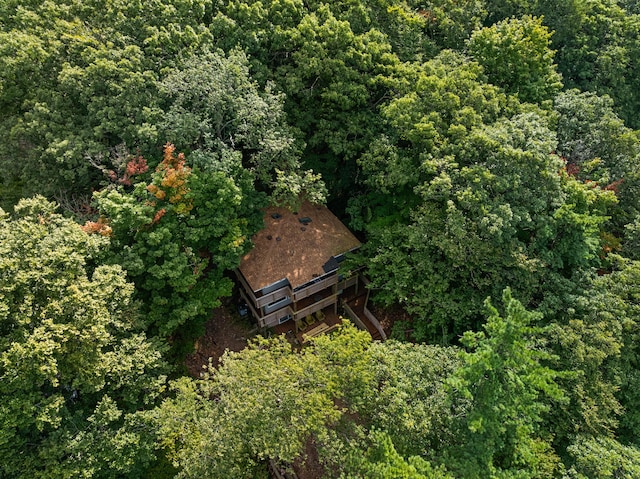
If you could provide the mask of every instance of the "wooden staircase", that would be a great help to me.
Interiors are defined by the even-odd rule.
[[[386,336],[382,333],[381,328],[376,326],[373,321],[377,322],[377,320],[370,311],[367,310],[366,305],[368,292],[367,294],[362,294],[348,300],[342,300],[342,304],[343,308],[351,320],[360,328],[369,332],[373,340],[386,340]]]

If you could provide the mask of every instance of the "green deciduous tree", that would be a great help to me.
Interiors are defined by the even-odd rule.
[[[358,444],[358,447],[343,459],[348,465],[349,472],[341,474],[340,478],[347,479],[453,479],[443,467],[435,468],[419,456],[412,456],[406,459],[397,452],[391,439],[387,433],[374,430],[370,435],[371,445],[364,451],[362,450],[363,444]]]
[[[257,477],[265,472],[265,461],[269,458],[284,462],[291,462],[303,453],[305,442],[312,436],[319,438],[326,436],[328,427],[336,423],[342,413],[333,400],[349,396],[349,390],[368,380],[366,375],[362,377],[367,357],[364,353],[370,342],[363,333],[350,329],[335,342],[324,340],[326,348],[306,349],[300,354],[292,352],[291,345],[282,337],[269,340],[258,340],[240,353],[228,353],[218,371],[211,370],[211,379],[200,383],[201,393],[192,386],[179,383],[180,391],[176,399],[166,401],[159,410],[160,434],[164,437],[168,456],[181,470],[184,477],[203,475],[213,477]],[[200,400],[198,393],[215,400]],[[173,424],[185,422],[176,432]],[[193,405],[198,406],[197,417],[193,413]]]
[[[74,0],[65,0],[58,2],[32,2],[18,6],[15,2],[3,2],[0,56],[0,104],[2,108],[0,155],[4,182],[20,181],[25,193],[38,192],[54,196],[61,192],[86,193],[100,181],[99,172],[92,167],[90,159],[108,158],[112,148],[124,143],[131,149],[139,148],[146,156],[159,150],[156,124],[160,118],[158,83],[168,67],[172,67],[211,39],[210,32],[201,23],[206,16],[206,1],[136,2],[104,1],[78,2]]]
[[[485,20],[485,25],[490,26],[503,20],[514,17],[518,18],[526,14],[532,13],[533,7],[537,4],[537,0],[484,0],[485,6],[487,12],[487,16]]]
[[[487,296],[497,297],[506,286],[513,285],[519,299],[534,307],[559,308],[558,299],[572,285],[575,272],[599,264],[600,237],[607,211],[616,201],[613,193],[579,181],[562,171],[564,163],[553,153],[556,143],[545,112],[510,113],[526,107],[510,102],[493,87],[480,81],[481,69],[448,53],[432,61],[433,74],[423,76],[416,86],[416,92],[393,101],[384,111],[390,127],[386,136],[379,139],[360,160],[369,192],[359,213],[370,239],[363,249],[377,298],[387,304],[400,301],[416,316],[416,338],[441,338],[446,341],[465,330],[477,328],[481,321],[482,303]]]
[[[151,431],[135,413],[137,409],[153,403],[161,390],[164,380],[159,374],[163,367],[158,349],[146,339],[131,300],[133,286],[125,280],[124,271],[118,266],[100,265],[97,260],[101,249],[108,247],[108,240],[100,236],[87,235],[78,225],[55,212],[55,205],[40,198],[19,201],[13,217],[0,211],[0,424],[0,452],[3,458],[0,467],[3,477],[112,477],[119,474],[136,478],[153,458]]]
[[[569,87],[606,94],[614,99],[617,111],[626,122],[634,128],[638,126],[637,115],[639,96],[637,64],[634,60],[637,56],[639,46],[638,35],[640,24],[638,14],[629,14],[616,0],[599,0],[558,2],[551,0],[538,0],[533,14],[544,16],[544,23],[555,32],[552,40],[554,49],[558,52],[556,59],[565,84]]]
[[[424,65],[419,71],[414,85],[405,95],[395,99],[382,108],[382,116],[387,122],[385,132],[373,140],[365,153],[358,159],[363,175],[363,181],[369,190],[367,197],[355,202],[353,210],[356,221],[368,216],[366,222],[377,222],[388,223],[389,218],[406,219],[409,212],[417,202],[418,193],[414,190],[430,172],[431,164],[439,161],[444,162],[451,157],[453,147],[465,140],[468,131],[483,124],[494,122],[506,105],[508,99],[495,87],[482,82],[483,69],[476,63],[470,62],[457,53],[446,51]],[[358,206],[373,213],[373,215],[358,210]],[[424,161],[428,167],[421,167]]]
[[[384,35],[375,29],[360,33],[355,32],[347,22],[335,16],[329,6],[323,5],[316,10],[303,17],[295,30],[290,33],[290,59],[275,70],[275,81],[287,96],[286,110],[293,124],[302,132],[307,143],[305,154],[305,164],[320,172],[324,178],[329,178],[328,188],[335,195],[344,195],[353,185],[356,170],[355,157],[362,152],[380,127],[377,117],[378,106],[384,103],[399,86],[396,78],[401,65]]]
[[[639,45],[638,38],[640,19],[636,1],[598,0],[567,0],[560,2],[553,0],[485,0],[487,14],[485,26],[494,28],[500,23],[516,22],[521,18],[531,15],[543,18],[543,23],[552,33],[552,48],[557,52],[556,59],[558,70],[562,75],[563,81],[568,87],[610,95],[614,99],[616,112],[633,128],[637,128],[638,90],[638,77],[636,59]]]
[[[238,266],[241,257],[250,247],[250,237],[259,228],[262,218],[260,208],[265,204],[263,195],[254,191],[251,174],[244,169],[235,156],[227,157],[218,163],[211,159],[207,160],[207,169],[191,170],[183,154],[176,154],[172,145],[167,145],[163,162],[159,164],[149,183],[139,182],[130,194],[122,189],[106,189],[94,195],[102,220],[87,224],[84,228],[112,237],[111,247],[105,254],[109,261],[122,265],[136,286],[136,294],[143,302],[142,309],[147,327],[153,333],[165,338],[175,335],[189,338],[197,335],[210,310],[219,304],[219,297],[230,295],[232,283],[223,273]]]
[[[633,221],[625,226],[625,242],[622,250],[625,257],[636,260],[640,260],[640,216],[637,216]]]
[[[617,257],[614,270],[611,274],[598,278],[595,286],[594,303],[593,308],[599,311],[599,315],[612,323],[608,330],[615,333],[621,348],[618,355],[613,356],[616,361],[607,379],[620,388],[616,395],[623,409],[618,430],[618,436],[628,442],[633,442],[639,446],[638,435],[640,428],[640,351],[638,344],[640,333],[640,263],[636,261],[631,261]]]
[[[626,446],[610,438],[580,436],[573,445],[569,447],[569,452],[575,464],[568,470],[568,477],[577,479],[616,478],[628,478],[637,477],[640,473],[640,450],[634,447]]]
[[[376,393],[358,410],[360,416],[368,420],[372,429],[386,432],[396,451],[404,457],[418,456],[431,461],[436,461],[438,450],[452,440],[451,433],[453,416],[462,414],[468,403],[461,397],[452,412],[449,407],[445,381],[460,365],[455,349],[391,341],[384,343],[375,343],[370,347],[372,366],[378,386]]]
[[[415,5],[404,1],[375,1],[363,0],[365,1],[333,3],[330,7],[332,12],[335,17],[348,23],[352,31],[358,36],[375,30],[384,34],[394,53],[404,61],[418,61],[433,54],[434,50],[438,48],[433,38],[429,38],[427,29],[428,21]],[[322,2],[305,2],[307,13],[316,12],[324,6]]]
[[[557,152],[566,159],[569,171],[581,180],[597,181],[603,187],[614,191],[619,200],[617,209],[612,210],[612,227],[617,235],[622,236],[622,228],[634,218],[640,210],[640,179],[639,175],[640,151],[640,140],[637,133],[626,126],[614,111],[613,101],[607,96],[599,96],[595,93],[571,90],[560,93],[554,100],[554,108],[558,115],[556,128],[558,140]]]
[[[284,96],[273,91],[274,85],[270,84],[263,90],[251,79],[247,56],[237,48],[227,55],[220,51],[195,56],[165,78],[162,84],[162,92],[166,95],[169,106],[158,126],[163,135],[181,151],[196,152],[201,160],[207,156],[219,158],[236,154],[240,155],[244,167],[252,172],[258,188],[270,193],[277,189],[277,199],[290,204],[304,194],[318,202],[324,201],[324,186],[312,171],[303,172],[300,160],[300,151],[303,145],[296,142],[292,129],[288,126],[283,109]]]
[[[554,404],[549,417],[547,428],[553,435],[557,450],[563,451],[576,435],[588,435],[613,438],[622,411],[617,395],[620,382],[620,355],[623,343],[623,321],[619,314],[621,302],[603,288],[605,277],[600,277],[591,282],[584,280],[584,290],[565,310],[556,314],[551,324],[548,336],[552,348],[557,356],[553,367],[568,372],[557,381],[565,393],[566,402]]]
[[[595,275],[582,281],[583,291],[576,295],[564,311],[559,311],[551,319],[546,336],[556,356],[552,364],[555,370],[563,371],[557,382],[564,392],[564,401],[554,402],[545,422],[545,428],[553,437],[554,447],[565,459],[565,463],[571,466],[573,460],[567,458],[567,448],[571,457],[574,442],[596,444],[615,443],[616,438],[626,443],[637,442],[638,420],[638,349],[636,345],[638,334],[638,288],[639,270],[637,262],[613,255],[610,259],[613,271],[609,274]]]
[[[399,25],[396,32],[390,36],[411,49],[420,46],[412,43],[414,35],[420,35],[414,23],[423,19],[404,5],[388,8],[384,4],[360,2],[334,4],[293,2],[250,2],[236,1],[224,6],[213,22],[211,27],[220,47],[228,52],[239,46],[249,55],[256,79],[264,84],[271,79],[285,95],[285,110],[291,123],[300,133],[306,144],[304,152],[305,166],[327,177],[329,191],[336,196],[346,195],[353,186],[357,169],[354,160],[366,147],[372,136],[380,131],[376,109],[392,96],[395,90],[408,83],[403,76],[411,74],[410,69],[402,65],[387,36],[381,30]],[[377,16],[393,19],[378,30],[373,24]],[[252,34],[245,34],[249,24]],[[403,39],[406,32],[410,40]]]
[[[542,23],[542,18],[525,16],[519,19],[504,20],[490,27],[475,31],[468,42],[468,51],[484,68],[489,81],[503,88],[508,93],[517,94],[520,100],[526,102],[539,103],[552,98],[562,88],[561,77],[557,72],[553,61],[554,53],[551,49],[551,33]]]
[[[270,458],[282,463],[303,461],[306,448],[315,448],[328,477],[447,477],[444,467],[432,467],[432,451],[425,455],[429,437],[436,444],[437,431],[451,420],[442,375],[449,376],[456,364],[455,350],[390,343],[372,344],[368,333],[345,326],[331,336],[317,337],[311,346],[295,352],[282,336],[269,340],[259,339],[240,353],[227,353],[217,371],[210,368],[208,377],[196,383],[185,379],[175,383],[176,398],[166,400],[154,414],[167,456],[180,470],[180,476],[241,477],[261,477],[265,472],[266,460]],[[392,417],[402,418],[403,426],[396,431]]]
[[[408,4],[419,12],[426,20],[426,29],[428,37],[436,44],[439,49],[450,49],[461,50],[473,31],[481,26],[487,14],[487,9],[483,0],[429,0],[425,1],[415,0],[410,0]]]

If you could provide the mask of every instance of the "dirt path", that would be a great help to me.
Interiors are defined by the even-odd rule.
[[[213,311],[211,318],[205,325],[206,330],[204,335],[197,340],[195,346],[195,352],[186,358],[185,363],[190,375],[197,378],[207,365],[210,357],[214,365],[218,364],[220,358],[226,350],[239,351],[245,348],[247,344],[247,339],[251,337],[253,326],[248,319],[240,317],[232,306],[221,306]]]

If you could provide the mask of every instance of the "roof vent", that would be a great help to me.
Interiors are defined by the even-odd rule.
[[[272,238],[272,235],[268,235],[267,238],[269,240],[273,239]]]
[[[300,223],[304,224],[302,225],[307,225],[312,222],[311,218],[309,217],[303,217],[298,219]]]
[[[283,218],[281,217],[283,216],[278,213],[272,213],[271,216],[272,218],[277,220],[278,219]]]
[[[339,266],[339,263],[334,256],[333,256],[329,258],[329,260],[323,265],[323,269],[325,273],[329,273],[329,272],[337,270]]]

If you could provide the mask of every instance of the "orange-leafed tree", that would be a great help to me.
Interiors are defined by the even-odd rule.
[[[190,167],[186,166],[186,161],[183,153],[175,154],[175,145],[167,143],[164,148],[164,156],[163,160],[157,167],[151,183],[147,186],[147,190],[158,200],[164,200],[175,206],[176,212],[182,214],[188,213],[193,207],[193,203],[188,183],[192,171]]]
[[[136,287],[136,293],[142,304],[144,320],[150,332],[163,338],[175,340],[197,334],[212,308],[220,304],[219,298],[231,294],[231,281],[224,276],[224,272],[237,266],[240,258],[250,247],[249,237],[260,227],[260,208],[264,203],[264,195],[255,192],[251,175],[239,164],[233,169],[227,164],[224,171],[212,168],[206,171],[190,167],[184,154],[177,152],[171,143],[164,147],[164,155],[148,182],[140,182],[129,192],[119,185],[94,194],[101,217],[97,222],[85,225],[85,231],[111,235],[111,248],[105,253],[113,261],[121,264]]]

